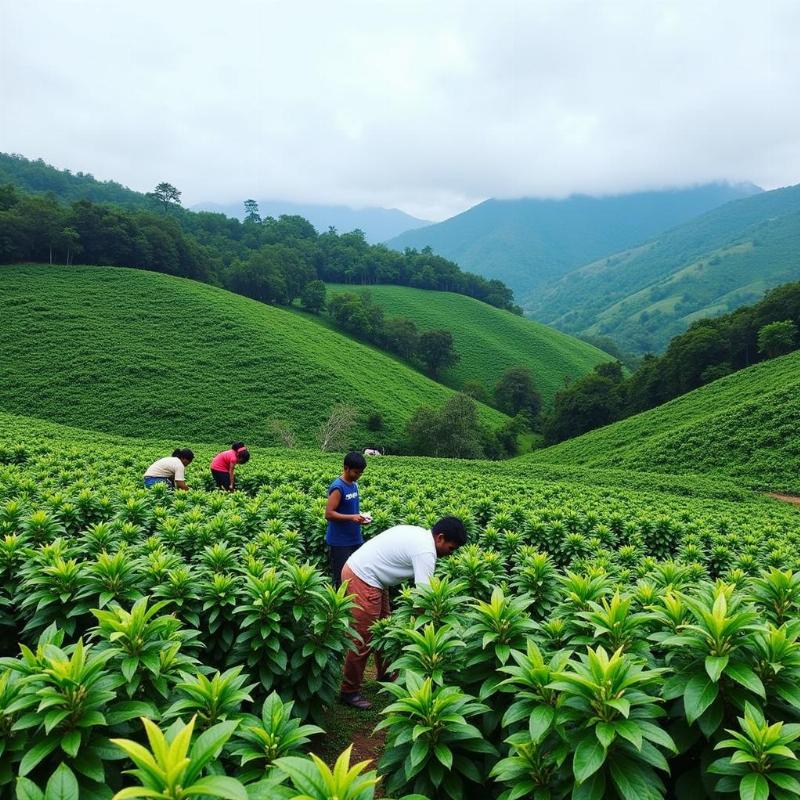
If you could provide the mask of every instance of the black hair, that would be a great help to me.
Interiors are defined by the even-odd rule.
[[[242,449],[246,447],[244,442],[243,442],[238,441],[231,444],[231,448],[235,451]]]
[[[188,448],[178,448],[172,453],[172,457],[176,457],[181,459],[185,459],[190,462],[194,459],[194,454],[192,450]]]
[[[467,532],[461,519],[454,516],[446,516],[437,521],[431,530],[434,535],[442,534],[447,541],[454,542],[459,546],[466,544],[467,540]]]
[[[352,469],[358,469],[362,470],[366,469],[367,463],[365,458],[360,452],[354,451],[349,451],[344,458],[344,467]]]
[[[250,459],[250,454],[246,447],[241,447],[236,450],[237,462],[241,464],[247,463]]]

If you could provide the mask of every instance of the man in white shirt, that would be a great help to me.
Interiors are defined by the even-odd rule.
[[[434,572],[437,557],[447,557],[467,541],[467,535],[462,521],[456,517],[444,517],[433,526],[432,530],[410,525],[399,525],[388,529],[369,540],[350,556],[342,571],[342,582],[348,581],[348,592],[356,596],[356,605],[353,610],[354,627],[363,640],[357,643],[358,650],[348,652],[345,661],[341,695],[342,702],[360,709],[370,709],[370,702],[360,694],[364,672],[371,650],[370,626],[377,620],[389,615],[388,588],[412,578],[417,586],[428,584]],[[376,667],[379,681],[387,677],[386,666],[376,653]]]

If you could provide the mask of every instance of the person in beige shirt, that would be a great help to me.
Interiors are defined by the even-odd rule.
[[[185,448],[175,450],[170,457],[161,458],[149,466],[144,475],[144,487],[149,488],[158,483],[165,483],[173,489],[189,490],[185,478],[185,468],[194,460],[194,454],[192,450]]]

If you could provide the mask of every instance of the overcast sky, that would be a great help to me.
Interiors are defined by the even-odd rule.
[[[0,0],[0,149],[121,182],[144,192],[163,179],[182,189],[184,205],[258,197],[400,208],[423,218],[442,219],[487,197],[560,196],[575,192],[600,194],[718,180],[752,181],[768,189],[800,182],[800,2],[796,0],[632,0],[577,2],[554,0],[448,2],[240,1]]]

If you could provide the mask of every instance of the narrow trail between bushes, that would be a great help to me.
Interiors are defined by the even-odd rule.
[[[766,493],[771,497],[778,500],[794,505],[800,506],[800,496],[782,494],[778,493]]]
[[[352,744],[351,765],[363,761],[369,761],[368,770],[376,769],[385,745],[385,731],[372,732],[374,728],[381,718],[380,710],[390,702],[391,698],[385,693],[380,693],[380,686],[375,679],[374,663],[371,659],[366,671],[363,695],[373,703],[373,707],[367,711],[358,710],[338,703],[331,707],[327,720],[322,726],[326,731],[326,735],[321,737],[317,743],[311,745],[310,750],[318,755],[331,767],[342,751]],[[383,797],[382,787],[380,783],[376,789],[375,798]]]

